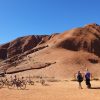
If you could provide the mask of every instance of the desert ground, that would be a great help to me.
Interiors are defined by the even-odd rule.
[[[1,100],[100,100],[100,81],[91,81],[92,85],[92,89],[87,89],[84,81],[82,84],[83,88],[84,89],[80,89],[78,88],[78,84],[77,82],[68,80],[69,81],[63,80],[56,82],[46,82],[46,86],[42,86],[40,83],[36,83],[36,84],[32,86],[33,85],[27,85],[27,88],[24,90],[19,90],[15,88],[13,89],[9,89],[5,87],[1,89],[0,90],[0,96]]]

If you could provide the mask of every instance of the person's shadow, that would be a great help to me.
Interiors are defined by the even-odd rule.
[[[89,89],[100,89],[100,87],[92,87]]]

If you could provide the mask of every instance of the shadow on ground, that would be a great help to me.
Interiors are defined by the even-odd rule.
[[[89,89],[100,89],[100,87],[92,87]]]

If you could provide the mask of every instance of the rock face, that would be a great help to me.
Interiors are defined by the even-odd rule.
[[[65,32],[59,36],[61,37],[59,38],[63,38],[62,39],[58,44],[57,42],[57,47],[61,47],[69,50],[75,51],[79,51],[81,50],[96,54],[98,56],[100,56],[100,26],[96,24],[89,24],[82,28],[78,28]]]
[[[98,76],[100,76],[100,32],[100,26],[96,24],[88,24],[83,27],[77,28],[70,30],[64,32],[60,34],[44,35],[33,35],[17,38],[17,39],[6,44],[0,46],[0,69],[10,70],[10,72],[17,72],[29,70],[34,71],[31,73],[33,73],[40,74],[42,75],[44,72],[44,75],[56,77],[61,76],[70,76],[72,77],[75,72],[79,70],[83,70],[87,68],[86,67],[90,69],[90,71],[94,74]],[[44,65],[48,63],[52,63],[53,62],[57,62],[49,66],[44,67]],[[43,66],[40,64],[43,63]],[[36,69],[36,70],[33,69],[37,68]]]
[[[2,59],[6,59],[7,57],[7,49],[3,48],[1,48],[0,51],[0,58]]]
[[[67,31],[61,34],[55,34],[48,36],[50,35],[36,35],[38,36],[33,35],[17,38],[16,40],[12,41],[11,42],[0,46],[0,59],[5,59],[9,58],[18,54],[20,54],[33,48],[44,43],[47,43],[47,41],[50,45],[50,43],[56,46],[57,47],[61,47],[69,50],[76,51],[82,50],[85,51],[93,53],[97,55],[98,56],[100,56],[100,26],[94,23],[95,24],[89,24],[81,28],[78,28]],[[60,42],[59,40],[60,38]],[[56,36],[58,37],[55,37]]]
[[[39,45],[41,45],[45,43],[56,35],[57,34],[54,34],[50,36],[48,35],[33,35],[21,37],[14,40],[6,44],[0,46],[0,59],[6,59],[14,56],[25,52],[26,51],[27,51]]]
[[[36,35],[38,36],[30,35],[32,36],[28,36],[17,38],[16,40],[12,41],[11,42],[0,46],[0,59],[5,59],[9,58],[18,54],[20,54],[35,47],[40,43],[41,43],[41,44],[46,42],[48,40],[49,36],[47,35],[42,35],[40,36]]]

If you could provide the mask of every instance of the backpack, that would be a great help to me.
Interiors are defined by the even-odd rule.
[[[83,78],[81,74],[78,74],[77,76],[77,80],[80,82],[84,81],[83,80]]]

